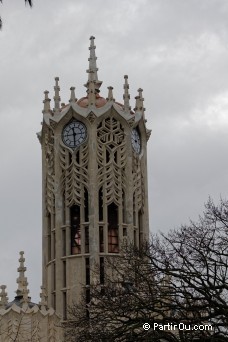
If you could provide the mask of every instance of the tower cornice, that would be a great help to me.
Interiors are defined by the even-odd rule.
[[[128,122],[129,120],[134,121],[136,125],[143,117],[142,113],[138,110],[135,114],[133,111],[129,112],[126,113],[125,109],[123,105],[115,102],[110,101],[106,103],[103,107],[97,108],[94,106],[90,106],[86,108],[83,108],[76,103],[77,102],[72,102],[61,109],[58,113],[53,116],[52,114],[48,112],[44,113],[44,116],[43,116],[45,124],[52,127],[54,123],[58,124],[69,112],[71,109],[78,115],[84,118],[87,118],[90,114],[92,111],[96,117],[100,117],[111,110],[113,108],[122,118]]]

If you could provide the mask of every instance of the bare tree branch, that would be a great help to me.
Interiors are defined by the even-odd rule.
[[[31,8],[33,5],[33,4],[32,0],[25,0],[25,5],[28,3]],[[0,18],[0,31],[2,28],[3,23],[1,17]],[[4,3],[2,2],[4,1],[0,0],[1,3]]]
[[[69,320],[65,326],[66,330],[67,341],[123,341],[228,341],[228,245],[227,241],[228,227],[228,202],[221,200],[219,206],[215,206],[210,198],[205,206],[205,212],[198,222],[191,222],[177,230],[173,230],[166,234],[152,236],[150,243],[146,243],[138,248],[132,245],[123,247],[121,257],[107,257],[105,261],[105,284],[92,284],[89,288],[85,288],[81,303],[76,304],[69,308]],[[178,329],[155,329],[154,323],[161,327],[170,324],[176,324]],[[197,325],[203,327],[207,324],[212,325],[212,330],[201,329],[195,330],[191,328]],[[85,306],[86,294],[90,290],[90,303]],[[144,330],[142,325],[147,322],[150,326],[150,330]],[[187,329],[180,329],[181,324]],[[94,272],[99,272],[98,266]]]

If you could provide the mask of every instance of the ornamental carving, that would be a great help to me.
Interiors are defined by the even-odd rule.
[[[147,142],[149,140],[152,130],[146,129],[146,134]]]
[[[98,172],[98,187],[104,186],[104,202],[107,204],[114,202],[118,205],[122,205],[122,198],[125,187],[126,173],[125,175],[126,157],[126,138],[122,124],[113,117],[108,117],[99,124],[97,128],[97,150]]]
[[[46,176],[46,197],[45,195],[46,203],[46,210],[50,213],[54,213],[55,203],[55,197],[54,193],[55,183],[55,178],[54,157],[54,137],[52,132],[50,129],[45,133],[44,150],[46,162],[46,167],[47,171]]]
[[[82,200],[84,197],[84,187],[88,188],[88,146],[84,145],[80,146],[79,149],[74,152],[68,149],[61,145],[60,146],[60,166],[62,170],[62,174],[61,181],[62,188],[65,194],[65,198],[66,206],[70,206],[74,204],[78,204],[78,205],[82,204]]]
[[[128,120],[128,123],[130,127],[133,127],[135,123],[135,116],[134,116]]]
[[[55,121],[51,119],[49,119],[50,127],[54,130],[57,125],[56,121]]]
[[[97,117],[92,111],[87,117],[87,119],[91,122],[89,123],[93,123]]]
[[[143,211],[144,204],[144,200],[145,196],[144,191],[144,179],[142,170],[141,166],[141,162],[139,157],[134,151],[133,156],[133,170],[132,168],[133,176],[133,186],[134,202],[135,200],[134,206],[136,211],[139,211],[141,208]]]

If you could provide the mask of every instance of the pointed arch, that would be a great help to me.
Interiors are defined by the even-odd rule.
[[[118,253],[119,251],[119,241],[118,222],[118,207],[113,201],[108,207],[108,252],[111,253]]]

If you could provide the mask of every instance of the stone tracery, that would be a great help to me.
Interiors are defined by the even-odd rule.
[[[99,187],[104,186],[104,190],[105,194],[103,194],[105,203],[109,204],[114,201],[117,205],[122,205],[122,194],[124,190],[125,186],[125,182],[126,174],[125,176],[126,156],[126,138],[123,127],[120,122],[113,117],[108,117],[101,122],[98,126],[97,131],[97,152],[98,170],[98,174],[97,178]]]
[[[88,146],[89,145],[85,144],[81,146],[74,152],[67,149],[60,143],[60,152],[59,156],[61,169],[62,169],[61,184],[62,189],[64,189],[66,206],[69,207],[74,204],[81,205],[84,197],[84,187],[88,188]]]
[[[133,155],[133,167],[132,171],[133,175],[133,190],[134,202],[135,210],[138,211],[142,209],[143,212],[144,196],[144,178],[141,166],[141,161],[138,155],[134,152]]]
[[[46,186],[46,197],[45,195],[46,201],[46,210],[50,213],[54,213],[55,209],[55,197],[54,193],[55,187],[55,178],[54,157],[54,137],[51,129],[48,129],[47,132],[44,137],[45,141],[44,147],[45,151],[45,155],[47,167]]]

